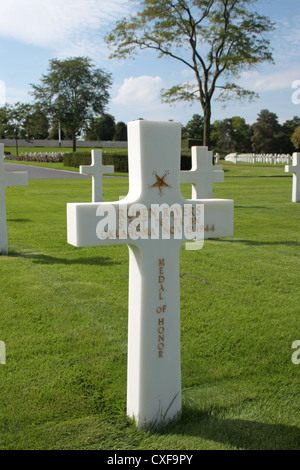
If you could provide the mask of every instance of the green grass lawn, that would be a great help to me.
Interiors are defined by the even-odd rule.
[[[128,251],[126,246],[75,248],[66,243],[66,202],[89,202],[91,198],[91,182],[87,180],[30,180],[28,187],[7,188],[6,194],[9,248],[10,255],[0,257],[1,295],[0,339],[6,343],[6,364],[0,366],[0,449],[107,449],[193,450],[198,449],[300,449],[300,408],[299,404],[300,366],[292,363],[292,343],[300,338],[299,276],[300,272],[300,204],[291,203],[292,181],[290,176],[272,178],[260,176],[284,176],[284,168],[226,165],[225,184],[214,184],[214,197],[231,198],[235,201],[234,237],[206,241],[201,251],[181,251],[181,327],[183,411],[181,420],[160,431],[152,432],[138,429],[126,418]],[[128,179],[104,179],[104,200],[115,200],[128,192]],[[190,198],[190,186],[182,185],[182,194]]]

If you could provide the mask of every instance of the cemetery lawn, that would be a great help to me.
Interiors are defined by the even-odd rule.
[[[182,418],[165,429],[154,431],[138,429],[126,416],[128,250],[126,246],[75,248],[66,243],[66,202],[91,202],[91,180],[30,180],[28,187],[8,188],[6,192],[9,250],[9,256],[0,256],[1,292],[0,340],[6,343],[6,364],[0,365],[0,450],[76,449],[95,450],[163,450],[300,449],[300,409],[299,405],[300,367],[292,362],[293,342],[300,339],[300,204],[292,204],[292,178],[281,170],[267,168],[282,177],[260,177],[264,170],[254,166],[231,165],[233,173],[225,172],[225,184],[214,184],[214,197],[231,198],[235,201],[234,237],[208,240],[201,251],[181,251],[180,265],[181,311],[182,391],[183,410]],[[109,202],[127,193],[128,179],[105,179],[103,183],[104,199]],[[182,192],[185,197],[190,197],[190,185],[183,185]]]

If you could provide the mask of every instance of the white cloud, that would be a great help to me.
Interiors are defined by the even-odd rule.
[[[27,93],[29,92],[23,89],[14,88],[7,85],[6,89],[5,102],[9,104],[13,104],[17,102],[29,103],[32,102],[32,97]]]
[[[104,36],[108,29],[110,23],[126,15],[127,5],[123,0],[71,0],[10,0],[6,2],[2,2],[0,12],[0,36],[23,42],[28,44],[52,49],[60,55],[85,55],[87,51],[93,51],[102,45]],[[103,55],[103,46],[100,51]]]
[[[163,86],[163,81],[160,76],[153,77],[145,75],[141,75],[143,76],[135,77],[125,78],[123,83],[119,89],[118,94],[113,100],[114,103],[125,106],[133,106],[137,108],[144,107],[142,108],[156,106],[159,101],[160,104],[160,91]]]
[[[276,21],[277,25],[277,29],[272,39],[271,43],[275,50],[274,53],[275,62],[280,61],[285,64],[287,61],[292,64],[292,59],[298,61],[299,57],[300,37],[299,25],[300,17],[299,15],[294,14],[288,18],[278,18]]]
[[[257,72],[246,72],[242,73],[240,83],[243,86],[257,92],[264,92],[291,89],[293,81],[300,79],[300,67],[297,69],[290,69],[282,71],[266,74],[261,73]]]
[[[122,85],[119,88],[116,95],[111,101],[112,112],[119,116],[127,116],[121,118],[127,122],[136,119],[139,117],[151,120],[158,120],[162,121],[172,119],[178,121],[182,121],[182,106],[177,106],[176,109],[161,101],[160,91],[165,86],[163,79],[159,76],[155,76],[141,75],[141,76],[125,78]]]

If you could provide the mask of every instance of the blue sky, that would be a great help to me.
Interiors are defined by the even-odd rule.
[[[132,11],[132,5],[125,0],[11,0],[7,2],[1,0],[0,11],[0,106],[5,101],[9,103],[33,101],[29,94],[31,83],[38,84],[42,74],[46,74],[50,58],[64,59],[68,57],[81,56],[91,57],[97,67],[103,68],[112,73],[114,83],[110,93],[111,98],[107,111],[115,116],[116,120],[126,122],[140,118],[163,121],[170,119],[186,124],[194,113],[203,114],[199,103],[192,106],[181,104],[171,107],[160,102],[160,90],[193,78],[181,64],[169,59],[159,59],[153,51],[145,51],[132,60],[110,60],[107,46],[104,42],[104,36],[113,28],[116,21]],[[268,109],[277,114],[280,122],[300,115],[300,104],[292,103],[292,85],[296,80],[300,81],[300,0],[259,0],[257,7],[259,12],[266,15],[276,23],[276,29],[270,36],[275,65],[265,64],[250,72],[243,72],[238,83],[260,94],[258,99],[252,103],[230,102],[224,110],[219,102],[213,102],[212,121],[234,116],[243,116],[248,123],[253,123],[261,109]]]

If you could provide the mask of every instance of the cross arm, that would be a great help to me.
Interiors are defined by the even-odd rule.
[[[195,200],[187,200],[185,201],[194,205],[199,204],[204,204],[204,239],[216,238],[223,237],[229,237],[233,236],[234,226],[234,201],[227,199],[199,199]]]
[[[296,166],[292,166],[286,165],[285,168],[285,172],[287,172],[296,173],[298,171],[298,167]]]
[[[28,173],[26,172],[6,172],[5,179],[5,187],[22,186],[27,186],[28,184]]]
[[[80,174],[91,175],[95,176],[94,174],[95,172],[93,166],[89,166],[83,165],[79,167]],[[101,175],[106,173],[111,174],[113,174],[115,170],[114,169],[114,165],[106,165],[101,167],[102,172]]]
[[[67,204],[67,221],[68,243],[77,247],[97,246],[115,244],[135,244],[139,242],[139,238],[133,239],[130,229],[138,219],[138,215],[136,211],[131,212],[131,207],[137,203],[131,203],[125,204],[125,200],[115,202],[109,203],[81,203]],[[193,211],[193,217],[196,217],[196,205],[204,204],[204,225],[200,228],[204,233],[204,239],[211,238],[233,236],[233,224],[234,200],[212,199],[200,199],[198,200],[185,200],[188,210],[192,205]],[[141,222],[137,231],[142,230],[147,240],[151,238],[152,219],[154,212],[144,206],[141,210],[146,212],[141,215],[142,220],[147,222],[144,226]],[[185,227],[182,232],[182,243],[186,242],[185,231]],[[184,221],[184,212],[186,208],[185,205],[182,209],[182,221]]]
[[[224,183],[224,170],[223,172],[222,167],[218,167],[218,169],[214,170],[212,173],[213,180],[211,181],[214,183]]]
[[[119,244],[126,243],[126,239],[120,238],[120,226],[123,227],[122,221],[119,225],[119,214],[120,202],[113,202],[111,203],[73,203],[67,204],[67,237],[68,243],[74,246],[79,247]],[[103,233],[107,231],[107,236]]]

